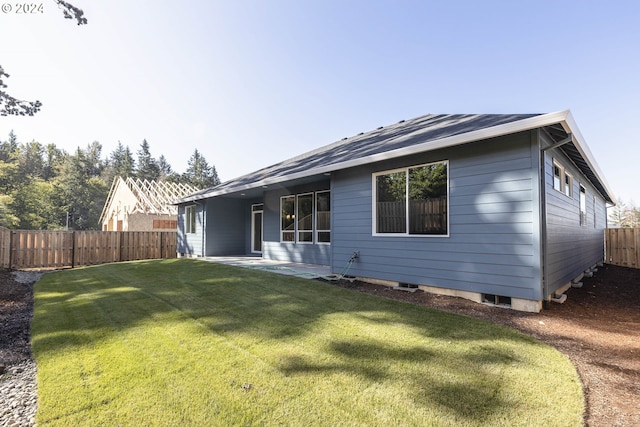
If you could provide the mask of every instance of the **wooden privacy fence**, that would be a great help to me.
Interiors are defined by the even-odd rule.
[[[634,268],[640,268],[640,228],[611,228],[606,230],[606,262],[610,264]]]
[[[0,227],[0,267],[16,269],[35,268],[59,268],[148,259],[169,258],[176,258],[176,244],[177,232],[157,232],[149,231],[145,232],[101,231],[54,231],[10,230]]]
[[[441,197],[421,200],[409,200],[409,234],[423,234],[440,233],[447,230],[447,197]],[[405,201],[392,201],[390,202],[377,202],[377,209],[376,216],[378,232],[391,233],[407,233],[407,216],[406,214],[407,206]]]

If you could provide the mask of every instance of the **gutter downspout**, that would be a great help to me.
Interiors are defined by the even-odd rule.
[[[205,251],[206,239],[206,201],[202,203],[202,238],[201,253],[201,257],[205,257],[206,249]]]
[[[546,200],[545,160],[545,149],[540,149],[539,162],[539,168],[540,176],[539,180],[540,192],[540,220],[541,240],[540,244],[541,256],[541,279],[542,299],[543,309],[549,309],[550,304],[547,298],[548,291],[547,268],[548,259],[547,250],[547,223]],[[540,144],[540,133],[538,130],[538,147]]]

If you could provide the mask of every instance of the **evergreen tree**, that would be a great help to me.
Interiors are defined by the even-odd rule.
[[[9,138],[7,141],[0,143],[0,161],[10,162],[18,158],[19,154],[19,148],[17,140],[17,137],[12,129],[9,134]]]
[[[186,182],[200,189],[203,189],[214,186],[219,184],[220,182],[217,172],[214,166],[210,166],[206,160],[196,148],[189,160],[187,169],[183,177],[184,177],[183,182]]]
[[[88,165],[88,157],[86,152],[78,148],[75,155],[69,157],[65,163],[63,175],[56,183],[56,195],[59,199],[57,204],[62,208],[60,212],[64,215],[59,221],[63,224],[67,224],[67,214],[69,219],[69,228],[81,230],[94,229],[99,229],[98,221],[108,193],[108,186],[102,179],[91,174],[92,166]]]
[[[92,177],[101,175],[103,171],[104,167],[104,163],[101,157],[102,155],[102,146],[99,142],[95,141],[90,144],[87,147],[84,151],[87,171],[86,171],[88,175]]]
[[[158,179],[160,175],[160,170],[158,165],[155,159],[151,156],[148,142],[144,139],[137,153],[138,157],[136,177],[142,180],[154,181]]]
[[[163,154],[159,158],[157,163],[159,172],[158,179],[161,181],[170,180],[171,177],[175,175],[173,171],[171,166]]]
[[[44,147],[39,142],[34,141],[22,145],[19,156],[19,163],[20,177],[26,180],[38,177],[43,177],[44,173]]]
[[[123,178],[134,176],[134,169],[135,163],[129,148],[124,146],[119,140],[116,149],[111,154],[107,162],[107,166],[104,170],[103,175],[104,180],[109,186],[113,181],[114,177],[119,176]]]
[[[67,154],[64,150],[59,149],[52,143],[45,145],[44,160],[44,167],[43,176],[45,180],[52,180],[60,174],[63,163],[64,164]]]
[[[4,195],[10,198],[9,195],[18,183],[20,181],[18,178],[18,160],[20,151],[15,133],[12,130],[9,134],[9,140],[4,142],[0,143],[0,195]],[[5,199],[5,206],[8,204],[7,199]]]

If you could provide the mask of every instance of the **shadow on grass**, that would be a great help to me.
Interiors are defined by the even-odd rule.
[[[404,347],[369,338],[329,339],[322,351],[331,356],[328,363],[319,363],[317,358],[297,355],[282,356],[275,366],[285,375],[290,376],[322,372],[354,375],[371,384],[399,374],[394,365],[407,363],[415,367],[402,379],[408,398],[421,405],[436,405],[444,407],[460,416],[478,419],[478,415],[505,410],[506,402],[500,398],[500,391],[490,372],[468,372],[470,380],[466,382],[447,381],[429,368],[442,367],[463,379],[469,367],[518,364],[518,357],[508,350],[500,352],[495,345],[484,345],[493,340],[532,344],[533,340],[510,330],[469,318],[357,293],[320,282],[193,260],[184,259],[115,264],[66,271],[48,275],[35,285],[35,304],[33,328],[34,353],[66,351],[72,347],[85,345],[148,321],[161,321],[167,315],[192,320],[218,335],[242,334],[255,342],[299,338],[314,332],[333,317],[347,314],[364,322],[411,329],[412,333],[445,342],[465,342],[473,344],[461,359],[445,350],[418,346]]]

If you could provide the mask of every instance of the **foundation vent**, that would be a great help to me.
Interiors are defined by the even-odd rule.
[[[498,306],[504,306],[511,307],[511,297],[497,295],[489,294],[482,294],[482,302]]]

